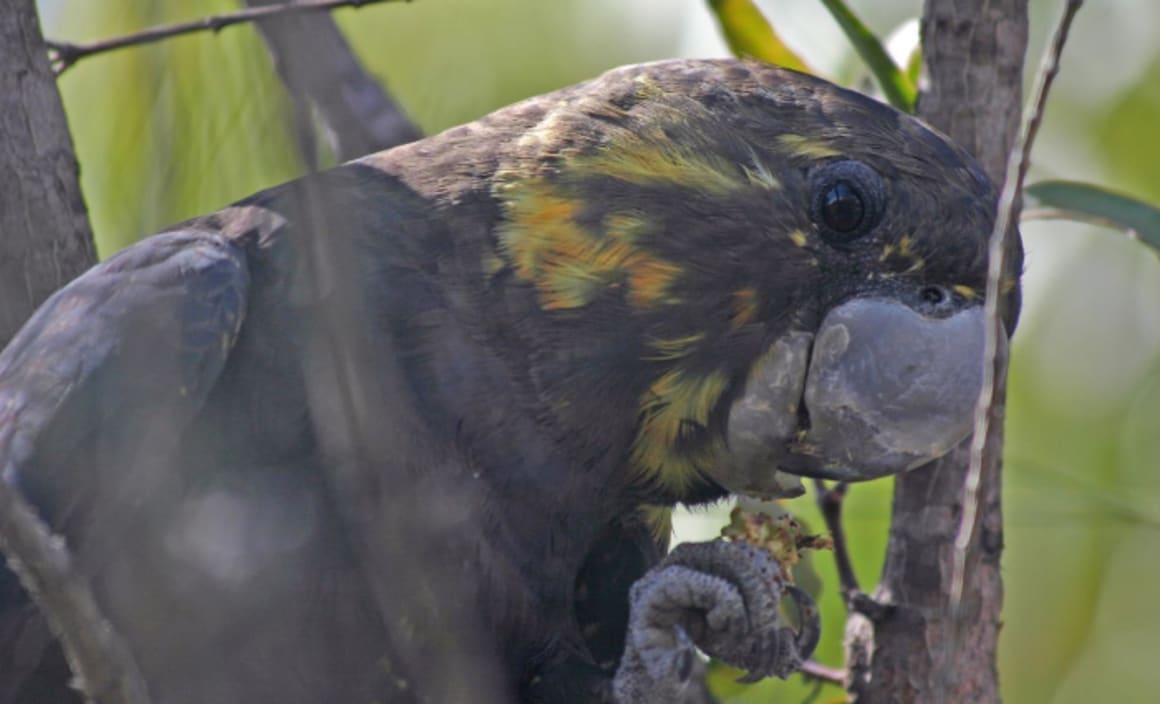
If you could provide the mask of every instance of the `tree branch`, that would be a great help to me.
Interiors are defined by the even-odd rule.
[[[57,86],[45,54],[44,43],[32,1],[22,0],[0,14],[0,95],[4,96],[4,108],[0,110],[0,234],[0,350],[48,295],[96,262],[95,249],[78,180],[78,168]]]
[[[1012,149],[1006,166],[1004,184],[999,200],[995,226],[988,243],[988,272],[985,297],[985,330],[983,387],[976,406],[969,464],[963,490],[963,512],[956,539],[950,597],[952,607],[957,609],[962,597],[968,550],[974,537],[979,507],[979,492],[985,455],[998,451],[988,447],[988,432],[997,391],[997,379],[1003,370],[998,370],[1001,286],[1004,274],[1008,234],[1016,228],[1019,215],[1019,201],[1030,160],[1030,152],[1040,125],[1050,88],[1058,71],[1060,58],[1074,17],[1082,4],[1082,0],[1069,0],[1058,25],[1037,77],[1037,83],[1027,117]]]
[[[920,702],[999,701],[996,656],[1003,588],[998,563],[1002,548],[1002,518],[1000,508],[1000,473],[1001,423],[991,421],[978,486],[980,526],[968,548],[962,598],[956,609],[950,599],[956,539],[961,519],[964,484],[971,460],[966,442],[940,460],[896,479],[893,516],[886,562],[875,597],[893,608],[877,621],[852,613],[847,624],[849,688],[857,702]],[[1003,178],[1008,155],[1019,125],[1023,63],[1027,38],[1027,0],[926,0],[922,24],[923,52],[930,85],[918,98],[919,115],[973,152],[996,183]],[[1005,385],[1006,350],[998,350],[993,416],[1001,419]]]
[[[841,686],[846,678],[846,672],[840,669],[827,666],[813,660],[809,660],[802,664],[800,671],[803,676],[825,683]]]
[[[335,157],[340,162],[416,140],[422,135],[380,83],[363,68],[330,14],[315,14],[310,16],[283,16],[258,22],[258,28],[265,40],[278,73],[296,105],[312,105],[326,128]],[[254,8],[270,6],[278,0],[245,0],[246,4]],[[313,127],[305,116],[298,116],[299,129]]]
[[[148,704],[149,700],[145,686],[132,655],[103,614],[86,582],[76,573],[64,541],[50,531],[7,481],[0,480],[0,547],[8,558],[8,565],[19,576],[24,587],[35,600],[64,646],[77,688],[91,701],[106,704]]]
[[[831,488],[822,480],[818,479],[814,481],[816,499],[820,512],[833,540],[833,549],[842,595],[848,606],[851,598],[861,591],[850,556],[842,519],[842,506],[849,486],[844,482],[838,482]]]
[[[78,181],[78,169],[61,102],[32,0],[21,0],[0,17],[0,91],[12,101],[0,114],[0,233],[0,349],[48,294],[96,262],[95,250]],[[20,691],[46,656],[50,641],[44,618],[61,641],[78,687],[90,700],[111,704],[146,704],[147,694],[133,658],[101,612],[86,581],[77,574],[64,542],[47,528],[12,483],[13,471],[0,471],[0,549],[41,612],[25,611],[19,603],[4,603],[0,632],[0,697],[6,698]],[[11,452],[7,429],[0,425],[0,452]],[[9,467],[10,458],[0,456],[0,467]]]
[[[184,22],[158,26],[130,34],[98,41],[83,43],[51,41],[46,42],[54,71],[59,75],[81,59],[94,55],[128,47],[138,46],[181,35],[205,31],[217,32],[232,25],[254,22],[264,19],[324,12],[345,7],[359,7],[398,0],[300,0],[296,2],[290,2],[253,8]]]

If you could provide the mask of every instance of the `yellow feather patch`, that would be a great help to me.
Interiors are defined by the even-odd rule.
[[[635,87],[634,90],[634,96],[639,100],[656,100],[664,96],[666,93],[663,87],[655,80],[645,75],[640,75],[634,78]]]
[[[703,376],[697,376],[678,369],[666,373],[655,381],[641,397],[641,426],[632,448],[631,459],[636,470],[668,487],[682,488],[692,481],[696,472],[713,454],[713,447],[694,454],[678,450],[677,443],[686,424],[691,422],[704,427],[708,424],[710,414],[726,388],[729,379],[723,371],[715,371]]]
[[[800,230],[793,230],[788,233],[789,239],[798,247],[804,247],[807,243],[808,239],[806,234]]]
[[[667,339],[653,339],[647,344],[656,352],[645,357],[648,361],[674,361],[682,358],[693,352],[698,344],[705,339],[706,333],[700,332],[683,337]]]
[[[677,303],[678,299],[666,295],[670,287],[679,277],[683,271],[681,267],[666,261],[642,256],[628,266],[630,290],[628,300],[633,307],[647,308],[663,303],[668,304]]]
[[[781,190],[782,186],[781,182],[763,162],[754,154],[752,157],[753,166],[742,166],[743,170],[750,184],[760,188],[773,191]]]
[[[646,234],[654,228],[653,222],[642,213],[612,213],[604,217],[604,227],[607,235],[625,243],[635,245],[641,236]]]
[[[486,276],[490,277],[500,272],[505,266],[504,260],[499,256],[492,254],[487,254],[482,262],[483,266],[483,271]]]
[[[784,134],[778,136],[777,140],[782,146],[793,155],[819,159],[840,156],[841,152],[825,143],[806,136],[793,134]]]
[[[588,268],[583,265],[576,265],[566,261],[545,266],[544,276],[538,283],[541,307],[546,310],[571,309],[581,307],[592,301],[603,287],[611,283],[607,278],[602,278],[602,272]]]
[[[701,191],[715,195],[723,195],[743,189],[751,183],[739,167],[731,162],[664,139],[662,135],[656,135],[657,142],[641,139],[639,135],[623,138],[614,146],[578,161],[578,168],[638,185],[673,185]]]
[[[925,259],[918,254],[915,239],[909,235],[902,235],[895,244],[885,244],[879,258],[879,262],[884,262],[891,258],[896,257],[904,262],[909,261],[909,266],[904,273],[911,273],[919,271],[925,267]],[[894,274],[886,273],[880,278],[891,278]]]
[[[976,290],[969,286],[960,284],[952,287],[953,291],[954,291],[967,300],[974,300],[978,294]]]
[[[636,213],[613,214],[604,219],[604,232],[593,232],[576,222],[582,206],[579,201],[560,195],[546,180],[525,180],[519,187],[507,183],[495,192],[504,201],[506,220],[498,230],[501,253],[511,262],[517,277],[536,286],[541,307],[550,310],[577,308],[590,303],[606,288],[625,285],[629,304],[644,308],[677,302],[668,293],[684,271],[679,265],[656,257],[636,245],[637,241],[651,226],[647,219]]]
[[[651,505],[646,504],[639,507],[642,520],[649,529],[654,539],[666,545],[671,538],[673,530],[672,523],[672,508],[667,506]]]
[[[757,290],[751,288],[745,288],[732,292],[731,297],[731,313],[730,324],[733,329],[737,329],[755,320],[759,311]]]
[[[527,190],[503,189],[509,222],[500,233],[501,250],[513,264],[516,273],[521,279],[536,280],[542,273],[544,263],[555,255],[558,259],[564,250],[579,251],[584,250],[584,242],[593,238],[574,222],[573,217],[581,205],[577,201],[559,197],[538,185],[531,185]]]
[[[912,237],[908,235],[903,235],[898,242],[898,252],[899,256],[908,258],[914,256],[914,241]]]

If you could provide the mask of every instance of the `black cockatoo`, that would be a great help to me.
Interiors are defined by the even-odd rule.
[[[0,355],[0,459],[4,480],[20,490],[66,540],[111,622],[126,641],[156,702],[667,702],[697,689],[695,646],[760,676],[790,672],[813,646],[811,628],[784,626],[776,610],[780,595],[810,607],[760,555],[722,542],[691,546],[664,557],[663,511],[676,504],[706,504],[728,495],[793,496],[802,476],[861,479],[908,470],[937,457],[966,437],[981,380],[986,241],[994,222],[995,188],[966,152],[908,115],[813,77],[745,60],[680,60],[620,68],[592,81],[513,105],[472,123],[269,190],[149,238],[111,257],[51,297]],[[25,649],[1,655],[24,674],[0,685],[12,701],[66,701],[58,652],[30,634],[32,609],[9,578],[0,615],[0,638],[22,623]],[[1002,292],[1008,334],[1018,313],[1020,253],[1015,238]]]

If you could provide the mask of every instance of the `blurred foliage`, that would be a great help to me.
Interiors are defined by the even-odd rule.
[[[300,172],[300,160],[288,128],[286,96],[274,78],[262,42],[249,27],[214,35],[201,34],[82,61],[62,77],[61,84],[81,166],[82,181],[101,255],[106,255],[152,231],[222,205],[255,190],[291,178]],[[151,25],[237,8],[226,0],[155,2],[147,0],[102,0],[98,2],[68,2],[45,12],[47,35],[89,39],[124,33]]]
[[[888,103],[898,109],[913,114],[918,90],[907,73],[900,68],[889,55],[878,36],[841,0],[821,0],[843,31],[853,47],[866,64],[877,81]]]
[[[1160,253],[1160,209],[1142,201],[1094,185],[1068,181],[1049,180],[1037,182],[1024,189],[1024,219],[1067,219],[1101,225],[1109,229],[1121,231],[1133,239],[1138,239]]]
[[[1006,447],[1006,603],[1000,662],[1004,697],[1009,702],[1154,702],[1160,675],[1152,660],[1160,647],[1160,601],[1154,597],[1160,573],[1160,279],[1160,261],[1144,246],[1087,226],[1053,221],[1027,223],[1026,309],[1013,347]],[[84,60],[65,75],[61,83],[82,166],[82,181],[103,255],[172,222],[207,211],[300,173],[283,94],[255,31],[242,27]],[[523,97],[588,78],[613,65],[682,55],[729,55],[705,0],[418,0],[337,14],[368,67],[381,77],[425,131],[437,131]],[[1154,203],[1160,202],[1160,141],[1151,138],[1160,115],[1160,5],[1152,0],[1102,0],[1081,10],[1048,111],[1030,180],[1054,178],[1098,183]],[[49,37],[86,40],[236,8],[225,0],[40,0]],[[823,76],[864,88],[867,71],[820,0],[767,0],[758,3],[790,48]],[[847,500],[846,522],[859,579],[870,589],[879,575],[888,524],[890,481],[854,487]],[[844,617],[832,565],[823,555],[813,562],[826,587],[820,600],[825,628],[817,659],[839,665]],[[849,0],[849,4],[878,36],[885,36],[919,13],[920,0]],[[728,702],[806,701],[815,687],[794,679],[732,690]],[[681,537],[715,536],[727,521],[727,508],[686,515],[677,526]],[[1032,69],[1060,2],[1032,0]],[[809,497],[787,504],[813,526],[823,525]],[[812,701],[836,701],[841,690],[827,686]]]
[[[142,236],[300,174],[303,168],[290,133],[288,103],[255,29],[245,26],[178,38],[141,49],[130,49],[86,59],[63,75],[61,83],[82,168],[82,179],[100,252],[105,256]],[[446,2],[434,0],[339,11],[335,15],[368,68],[381,78],[423,129],[430,133],[465,122],[508,103],[590,77],[612,66],[673,55],[678,39],[679,17],[673,13],[620,11],[617,21],[607,21],[617,3],[607,0],[554,0],[550,3],[504,0]],[[40,0],[48,37],[80,41],[115,35],[162,23],[194,18],[239,9],[231,0]]]
[[[804,72],[809,72],[808,66],[783,41],[755,3],[751,0],[708,0],[709,5],[721,28],[722,35],[732,53],[737,57],[752,58]]]

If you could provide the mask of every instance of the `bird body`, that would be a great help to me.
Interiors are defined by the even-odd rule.
[[[590,82],[523,102],[461,127],[271,189],[156,235],[113,256],[53,296],[0,355],[0,456],[5,474],[67,539],[112,621],[130,644],[157,701],[601,701],[625,644],[631,586],[660,560],[668,538],[656,535],[657,516],[676,503],[705,504],[735,491],[766,496],[793,495],[798,475],[856,478],[910,469],[964,438],[975,391],[980,309],[996,192],[968,155],[910,117],[815,78],[747,61],[673,61],[618,69]],[[1018,308],[1017,260],[1007,290],[1010,325]],[[915,340],[919,359],[896,347]],[[11,597],[7,613],[29,606]]]

